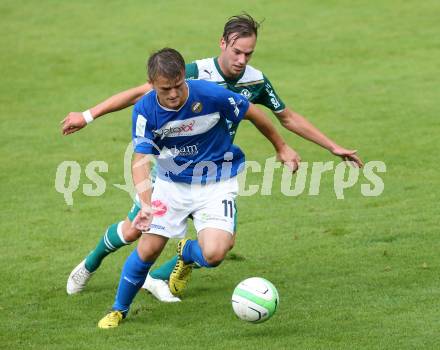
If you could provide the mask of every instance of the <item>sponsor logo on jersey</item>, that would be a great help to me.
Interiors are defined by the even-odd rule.
[[[250,99],[252,95],[250,91],[248,89],[244,89],[239,93],[242,95],[248,99],[248,100]]]
[[[168,122],[159,129],[152,132],[161,138],[170,137],[178,137],[191,136],[205,133],[215,126],[219,122],[220,116],[218,112],[213,113],[194,118],[183,120],[179,120]]]
[[[213,70],[209,71],[206,69],[202,70],[207,73],[209,76],[209,80],[212,80],[212,75],[213,71],[211,71]]]
[[[203,107],[201,102],[194,102],[191,107],[191,110],[195,113],[200,113],[202,111],[202,107]]]
[[[274,108],[274,109],[279,108],[281,104],[275,94],[271,85],[267,83],[266,84],[266,91],[271,98],[270,99],[272,104]]]
[[[198,144],[194,144],[196,145],[190,145],[180,146],[178,149],[177,146],[175,146],[171,149],[173,156],[190,156],[197,155],[199,151],[198,148]]]
[[[175,126],[171,125],[168,127],[164,127],[158,130],[154,131],[154,133],[160,136],[162,137],[160,138],[179,136],[186,136],[183,134],[188,134],[194,130],[194,126],[196,122],[195,120],[186,120]],[[171,124],[170,122],[166,125]]]

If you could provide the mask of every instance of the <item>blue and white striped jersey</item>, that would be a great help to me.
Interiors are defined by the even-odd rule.
[[[188,98],[179,110],[171,110],[160,105],[154,89],[135,104],[132,117],[132,134],[135,152],[140,153],[157,155],[157,175],[160,179],[189,183],[199,183],[207,181],[217,181],[230,178],[238,174],[244,161],[244,154],[238,147],[232,144],[232,140],[228,130],[227,121],[237,124],[242,120],[249,107],[249,101],[243,96],[230,91],[210,82],[199,80],[187,80]]]

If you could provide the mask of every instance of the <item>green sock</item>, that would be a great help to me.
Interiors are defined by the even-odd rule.
[[[178,257],[176,254],[175,256],[158,267],[149,271],[149,273],[152,278],[164,280],[169,280],[169,276],[170,276],[173,269],[176,264]]]
[[[150,269],[149,274],[152,278],[164,280],[169,280],[169,278],[177,262],[178,256],[179,255],[175,255],[175,256],[161,265],[154,269]],[[194,268],[200,268],[199,264],[194,263]]]
[[[93,251],[87,256],[85,264],[86,269],[90,272],[96,271],[99,267],[104,258],[111,253],[117,250],[121,247],[130,244],[124,240],[122,236],[122,232],[118,233],[118,226],[121,225],[122,227],[122,222],[114,224],[110,226]]]

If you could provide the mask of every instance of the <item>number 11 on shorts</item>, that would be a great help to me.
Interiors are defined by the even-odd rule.
[[[232,218],[233,216],[233,201],[224,199],[222,202],[224,206],[224,216],[228,217],[228,216]],[[229,216],[228,213],[228,207],[229,209]]]

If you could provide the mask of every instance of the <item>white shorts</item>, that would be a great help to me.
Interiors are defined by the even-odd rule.
[[[152,195],[152,206],[160,209],[154,217],[152,223],[148,232],[159,235],[171,238],[183,238],[187,231],[187,222],[189,217],[192,217],[197,233],[206,228],[214,228],[224,230],[234,235],[235,230],[237,213],[235,204],[235,200],[238,192],[238,183],[236,177],[227,180],[203,185],[194,185],[183,183],[169,182],[157,178],[154,187]]]

